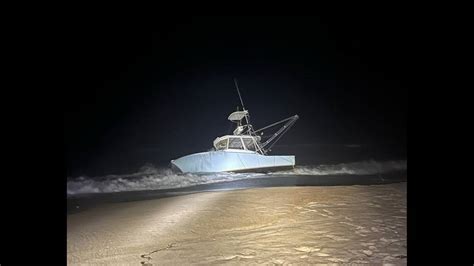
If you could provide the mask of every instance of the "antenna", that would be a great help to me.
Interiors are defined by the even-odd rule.
[[[246,111],[240,92],[239,88],[238,87],[237,79],[235,78],[234,77],[234,82],[237,90],[242,107],[243,111]],[[249,114],[248,114],[246,115],[245,116],[246,122],[249,129],[250,136],[252,133],[253,129],[251,123],[250,125],[250,121]]]
[[[239,96],[242,106],[243,110],[245,111],[244,103],[243,102],[238,86],[237,80],[238,79],[234,78],[234,82]]]

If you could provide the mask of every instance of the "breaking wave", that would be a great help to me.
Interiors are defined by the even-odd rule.
[[[280,174],[303,175],[340,175],[344,174],[359,175],[369,175],[373,174],[390,172],[395,171],[403,171],[407,169],[407,160],[390,161],[386,161],[380,162],[373,160],[364,161],[349,163],[344,163],[332,165],[306,166],[297,166],[293,169],[288,171],[283,171],[272,174]]]
[[[146,165],[140,169],[137,173],[122,175],[108,175],[104,177],[96,177],[92,178],[86,177],[81,177],[67,182],[67,194],[72,195],[90,193],[104,193],[128,191],[167,189],[187,187],[202,184],[206,184],[218,182],[231,181],[262,176],[265,174],[249,173],[244,174],[228,173],[219,173],[203,175],[201,174],[179,174],[174,172],[168,168],[156,168],[151,165]]]
[[[281,171],[270,174],[252,173],[219,173],[202,175],[192,174],[178,174],[167,168],[156,168],[148,163],[137,172],[132,174],[118,175],[109,175],[102,177],[81,177],[69,180],[67,184],[67,193],[69,196],[74,195],[92,193],[104,193],[128,191],[153,190],[179,188],[197,185],[253,178],[271,177],[277,175],[341,175],[345,174],[360,175],[364,175],[407,170],[407,160],[395,161],[389,161],[379,162],[372,160],[358,162],[330,165],[308,166],[297,166],[293,169],[289,171]]]

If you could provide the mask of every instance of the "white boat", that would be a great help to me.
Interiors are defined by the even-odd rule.
[[[250,118],[248,110],[245,109],[236,80],[235,83],[242,106],[242,111],[237,110],[229,115],[228,120],[237,124],[235,129],[232,135],[226,135],[216,138],[213,143],[213,149],[209,151],[191,154],[171,161],[172,168],[183,173],[205,173],[228,172],[266,172],[290,169],[295,167],[295,155],[267,155],[271,148],[281,137],[298,119],[298,115],[287,118],[267,126],[258,130],[254,130],[249,120]],[[286,122],[280,129],[263,141],[263,130],[265,130]]]

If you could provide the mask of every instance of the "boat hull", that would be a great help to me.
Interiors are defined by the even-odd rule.
[[[278,156],[272,156],[262,155],[258,153],[247,151],[212,151],[193,154],[182,157],[171,161],[172,167],[183,173],[204,173],[227,172],[268,172],[294,168],[295,163],[295,156],[290,155]]]

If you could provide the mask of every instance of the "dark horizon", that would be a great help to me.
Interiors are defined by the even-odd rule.
[[[165,18],[145,23],[123,24],[107,23],[78,27],[73,60],[77,62],[76,83],[67,89],[65,124],[66,167],[68,176],[98,171],[114,171],[112,166],[126,163],[141,152],[144,162],[163,162],[187,154],[210,149],[215,137],[229,133],[230,123],[226,117],[240,104],[233,82],[233,77],[238,79],[245,105],[250,112],[254,126],[258,128],[295,114],[301,116],[296,124],[279,142],[282,146],[303,145],[348,145],[353,144],[374,147],[385,152],[395,151],[399,156],[406,157],[408,64],[407,56],[411,42],[405,34],[405,27],[399,18],[385,14],[374,16],[345,15],[340,17],[192,17],[170,20]]]

